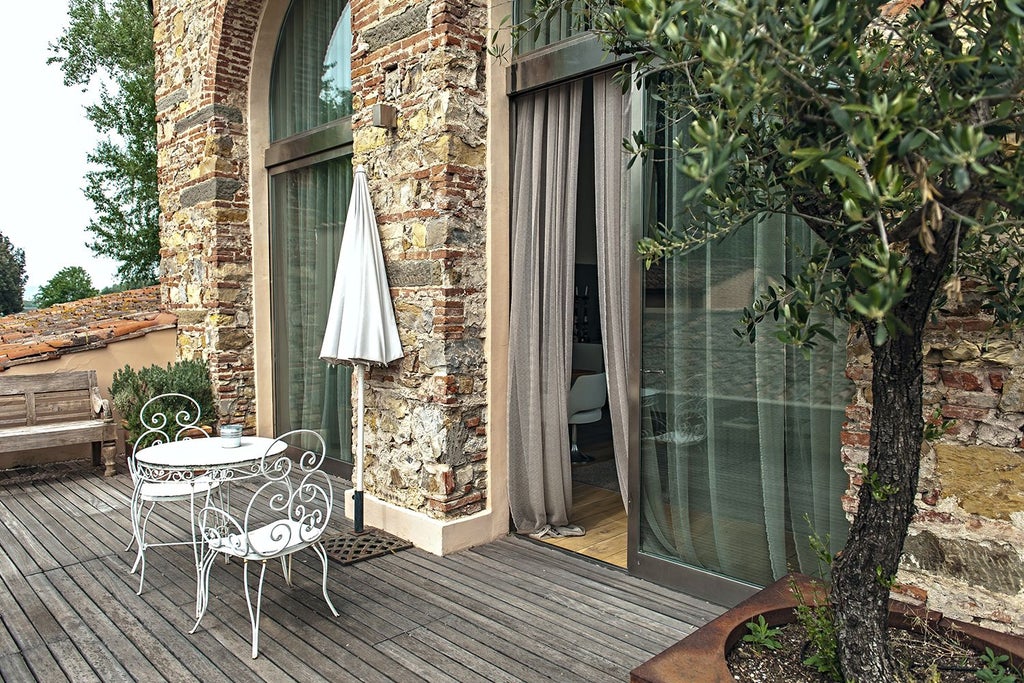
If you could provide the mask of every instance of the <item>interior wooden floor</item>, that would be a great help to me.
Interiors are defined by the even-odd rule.
[[[584,527],[586,534],[578,537],[548,538],[543,542],[625,569],[627,563],[627,518],[621,495],[617,489],[605,488],[574,480],[573,487],[573,507],[571,523]],[[585,441],[584,432],[580,430],[580,447],[597,462],[609,463],[614,457],[610,434],[610,424],[603,430],[600,422],[597,429],[592,431],[590,441]],[[574,472],[578,471],[579,466],[574,466]]]
[[[625,569],[627,561],[627,518],[619,492],[575,482],[573,488],[574,507],[571,522],[581,526],[587,531],[582,537],[548,538],[543,542]]]

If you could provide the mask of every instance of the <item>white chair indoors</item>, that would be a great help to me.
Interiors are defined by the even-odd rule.
[[[592,458],[582,453],[577,445],[577,425],[598,422],[602,416],[602,409],[605,404],[607,396],[606,374],[602,373],[588,374],[579,376],[570,389],[568,397],[568,423],[571,427],[571,439],[570,458],[572,463],[590,462]]]
[[[133,457],[128,457],[128,465],[134,487],[131,509],[133,537],[127,549],[137,544],[137,556],[130,573],[139,572],[140,576],[138,594],[142,592],[145,574],[145,552],[148,547],[179,545],[195,545],[195,538],[191,530],[188,539],[152,543],[147,538],[147,526],[156,503],[190,502],[189,525],[194,530],[194,519],[191,504],[197,496],[203,496],[204,501],[211,491],[218,488],[218,483],[204,475],[158,472],[148,468],[140,468]],[[166,393],[149,399],[140,410],[140,422],[146,429],[134,442],[133,455],[146,448],[157,448],[168,442],[209,437],[209,433],[199,425],[201,414],[200,404],[193,398],[179,393]]]
[[[322,469],[326,450],[323,438],[312,430],[294,430],[277,438],[267,454],[281,452],[280,442],[288,445],[283,455],[271,457],[265,454],[260,473],[254,480],[257,487],[246,507],[236,516],[221,507],[209,504],[200,511],[198,520],[204,543],[199,576],[199,614],[191,633],[196,632],[209,603],[210,573],[217,555],[242,559],[243,584],[250,617],[252,638],[252,657],[257,658],[262,591],[268,560],[280,559],[286,584],[292,585],[292,555],[306,548],[312,548],[323,564],[322,594],[333,615],[339,616],[327,592],[328,558],[321,538],[329,523],[333,508],[333,492],[330,478]],[[259,575],[254,597],[250,586],[249,563],[259,563]]]

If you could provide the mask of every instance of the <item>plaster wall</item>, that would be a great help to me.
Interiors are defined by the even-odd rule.
[[[152,332],[134,339],[120,341],[102,348],[74,353],[65,353],[54,359],[10,366],[3,375],[33,375],[76,370],[95,370],[101,394],[107,399],[111,399],[109,390],[114,372],[127,365],[137,369],[155,364],[162,366],[174,361],[176,357],[175,340],[177,333],[172,329]],[[52,449],[17,452],[0,455],[0,469],[27,464],[38,464],[78,459],[92,459],[91,447],[86,444]]]

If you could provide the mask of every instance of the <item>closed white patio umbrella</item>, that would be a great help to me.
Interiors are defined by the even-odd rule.
[[[353,485],[354,525],[356,534],[363,532],[364,390],[365,370],[370,363],[385,365],[403,356],[388,285],[376,219],[374,215],[364,168],[360,165],[354,172],[353,187],[344,230],[330,308],[320,358],[331,364],[352,363],[357,379],[357,438]]]

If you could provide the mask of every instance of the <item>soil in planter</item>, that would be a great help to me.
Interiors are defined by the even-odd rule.
[[[890,643],[899,661],[907,663],[909,681],[952,683],[978,683],[977,671],[984,666],[979,653],[933,633],[924,635],[900,629],[890,629]],[[727,662],[735,680],[741,683],[824,683],[832,680],[801,664],[807,655],[807,636],[803,626],[793,623],[782,626],[776,639],[783,645],[780,649],[773,651],[743,642],[738,643],[728,655]]]

